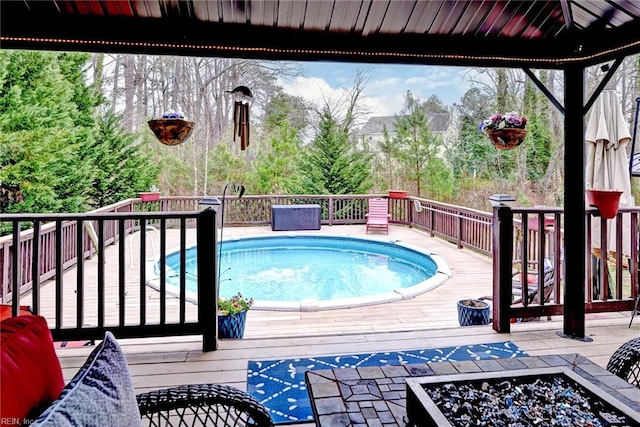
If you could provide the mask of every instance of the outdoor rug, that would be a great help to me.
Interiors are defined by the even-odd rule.
[[[372,366],[380,366],[449,361],[479,360],[503,358],[523,357],[528,355],[510,341],[496,343],[390,352],[370,353],[295,359],[248,361],[247,391],[265,406],[269,411],[275,424],[281,424],[301,422],[310,422],[314,420],[305,382],[305,372],[311,370]]]

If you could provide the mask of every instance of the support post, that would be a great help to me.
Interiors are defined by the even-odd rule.
[[[510,312],[512,289],[511,277],[512,273],[513,235],[513,213],[509,203],[514,201],[514,198],[506,195],[494,195],[490,197],[493,207],[493,240],[492,244],[493,260],[493,303],[492,307],[493,315],[493,328],[496,332],[503,333],[510,333]]]
[[[580,159],[580,173],[565,173],[564,190],[564,205],[565,219],[564,223],[565,243],[564,254],[566,271],[565,276],[565,285],[563,321],[563,333],[557,333],[563,337],[588,341],[585,337],[585,264],[584,254],[586,249],[585,166],[586,162],[585,155],[584,94],[584,67],[578,64],[566,66],[564,73],[565,91],[565,119],[564,123],[565,139],[564,171],[574,170],[575,159]]]
[[[217,289],[218,285],[217,280],[217,260],[216,211],[210,207],[202,211],[197,221],[197,230],[198,286],[198,316],[199,322],[202,327],[203,339],[203,351],[212,351],[217,349]]]

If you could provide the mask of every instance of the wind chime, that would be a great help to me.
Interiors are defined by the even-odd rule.
[[[234,94],[234,109],[233,113],[234,131],[233,140],[236,141],[236,137],[240,139],[240,148],[244,151],[249,145],[250,132],[249,109],[249,101],[252,96],[251,90],[245,86],[239,86],[228,92]]]

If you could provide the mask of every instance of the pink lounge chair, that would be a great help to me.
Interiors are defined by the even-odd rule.
[[[368,233],[370,228],[384,230],[387,235],[388,233],[389,220],[391,216],[388,212],[388,204],[386,199],[382,198],[371,198],[369,201],[369,211],[366,215],[366,233]]]

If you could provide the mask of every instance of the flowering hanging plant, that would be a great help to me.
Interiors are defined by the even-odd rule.
[[[254,302],[253,298],[247,298],[243,297],[239,291],[237,294],[229,298],[220,297],[218,300],[218,310],[219,314],[226,315],[232,315],[237,314],[250,309]]]
[[[166,119],[167,118],[181,119],[185,119],[185,117],[183,113],[172,109],[172,110],[167,111],[162,114],[162,118]]]
[[[495,129],[516,128],[523,129],[526,127],[527,121],[526,117],[522,116],[522,118],[517,111],[512,111],[503,115],[499,113],[494,114],[490,119],[485,120],[480,123],[479,128],[480,132],[485,132],[490,129]]]

